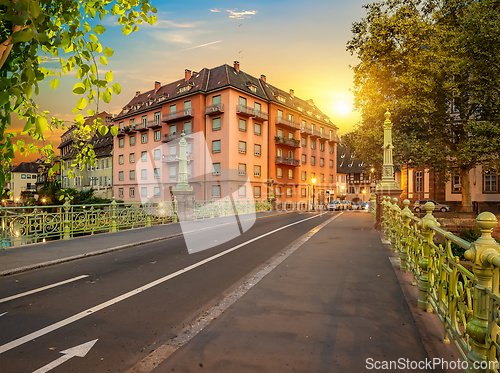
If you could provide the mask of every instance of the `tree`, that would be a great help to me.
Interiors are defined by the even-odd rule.
[[[500,131],[497,125],[500,111],[499,89],[500,47],[500,33],[499,2],[495,0],[472,1],[462,0],[388,0],[365,6],[368,16],[359,22],[354,23],[352,29],[353,36],[347,45],[347,50],[357,55],[361,62],[353,68],[355,74],[354,83],[355,106],[362,112],[362,123],[346,137],[346,142],[358,152],[367,153],[361,149],[368,141],[370,136],[377,136],[377,141],[381,144],[383,113],[388,108],[391,112],[394,125],[396,151],[395,158],[400,164],[409,163],[418,168],[429,167],[434,171],[449,172],[457,169],[461,177],[462,193],[462,211],[472,211],[469,176],[469,171],[479,164],[497,170],[500,151]]]
[[[4,188],[6,179],[10,177],[8,171],[14,157],[14,152],[18,150],[23,154],[30,154],[38,150],[48,157],[48,163],[55,157],[52,143],[38,149],[36,142],[45,138],[55,128],[64,127],[64,122],[39,109],[34,98],[39,92],[39,82],[51,78],[50,87],[55,90],[60,82],[58,78],[76,69],[76,76],[80,81],[73,86],[72,94],[81,96],[73,110],[75,114],[75,124],[79,127],[78,135],[83,140],[92,132],[98,131],[104,134],[110,129],[115,136],[118,128],[103,126],[102,119],[97,118],[92,125],[85,125],[83,110],[89,117],[97,113],[100,100],[109,103],[113,94],[119,94],[121,90],[119,83],[113,83],[113,74],[110,70],[104,74],[99,73],[98,65],[107,66],[107,59],[113,55],[113,49],[100,45],[98,36],[105,32],[106,28],[99,23],[107,15],[117,16],[118,24],[123,26],[122,31],[124,35],[137,31],[143,22],[154,24],[157,18],[149,13],[156,13],[156,8],[151,6],[148,0],[0,0],[0,164],[0,194]],[[27,134],[33,139],[33,143],[27,143],[21,139],[14,144],[15,133],[8,132],[12,113],[27,121],[21,133]],[[80,162],[86,163],[93,162],[95,155],[90,143],[81,152],[70,171]],[[48,56],[54,58],[59,57],[60,71],[49,70],[42,65],[42,60]],[[52,168],[51,173],[58,171]]]

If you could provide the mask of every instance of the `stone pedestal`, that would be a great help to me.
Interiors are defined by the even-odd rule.
[[[398,188],[390,189],[377,189],[375,193],[376,197],[376,220],[374,225],[374,229],[380,231],[381,227],[382,213],[382,206],[381,204],[383,196],[389,196],[391,199],[391,203],[393,198],[397,198],[399,200],[403,190]]]
[[[194,207],[195,195],[194,191],[179,191],[173,190],[173,195],[177,201],[177,209],[178,221],[181,222],[191,221],[195,220],[194,211]]]

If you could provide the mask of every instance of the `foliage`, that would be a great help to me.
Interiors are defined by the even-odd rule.
[[[119,83],[112,84],[114,80],[112,71],[101,73],[100,69],[107,64],[107,59],[113,55],[113,50],[100,44],[98,35],[102,35],[107,29],[100,23],[106,15],[115,15],[124,35],[137,31],[143,22],[154,24],[157,18],[149,13],[156,13],[156,9],[150,6],[150,0],[0,0],[0,165],[0,193],[2,192],[6,179],[10,178],[8,171],[16,150],[25,155],[39,151],[48,157],[50,162],[55,156],[52,142],[38,148],[37,141],[47,139],[47,134],[58,128],[64,128],[64,122],[39,109],[33,97],[39,94],[39,82],[50,78],[50,87],[55,90],[59,84],[59,78],[75,69],[78,81],[71,90],[74,95],[80,96],[73,111],[76,115],[75,122],[79,129],[78,134],[83,138],[98,130],[104,135],[108,129],[98,117],[92,125],[85,125],[84,114],[91,116],[100,111],[98,107],[100,100],[109,103],[113,94],[119,94],[121,90]],[[8,131],[11,120],[11,114],[17,114],[20,119],[25,120],[25,125],[21,133],[28,134],[33,141],[27,142],[21,139],[14,144],[13,139],[17,134]],[[93,162],[95,154],[90,143],[79,154],[70,171],[71,177],[74,166],[80,162]],[[60,65],[60,69],[50,70],[42,65],[49,58]],[[50,172],[49,176],[58,171],[59,164],[55,163]],[[111,127],[110,131],[116,136],[117,128]]]
[[[380,170],[384,112],[387,108],[391,113],[394,126],[395,164],[407,164],[420,169],[426,167],[438,172],[456,170],[461,175],[463,211],[472,211],[468,171],[480,163],[491,168],[496,168],[500,153],[500,128],[497,124],[500,113],[499,89],[500,85],[500,24],[498,0],[469,1],[465,0],[386,0],[364,6],[367,11],[367,17],[352,25],[352,38],[347,45],[347,50],[359,58],[359,64],[353,67],[355,106],[362,113],[362,122],[343,139],[356,155]]]

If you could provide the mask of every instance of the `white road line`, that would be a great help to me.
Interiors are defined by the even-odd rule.
[[[0,314],[0,317],[7,314],[9,312],[5,312],[5,313]]]
[[[171,279],[225,255],[267,236],[292,226],[320,216],[315,214],[314,216],[298,221],[276,229],[254,238],[215,255],[189,266],[175,272],[157,280],[100,304],[65,319],[22,337],[0,346],[0,354],[40,337],[53,331],[70,324],[105,308],[142,292]]]
[[[82,275],[77,277],[46,286],[26,292],[11,296],[6,298],[0,299],[0,303],[2,303],[18,298],[38,292],[58,286],[84,278],[88,277],[90,275]]]

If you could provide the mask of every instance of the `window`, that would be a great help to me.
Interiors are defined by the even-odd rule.
[[[334,146],[333,145],[329,145],[329,153],[333,154],[334,152]]]
[[[416,171],[415,174],[415,192],[423,192],[423,172],[421,171]]]
[[[238,175],[242,176],[246,175],[246,164],[244,164],[240,163],[238,166]]]
[[[320,142],[320,151],[324,151],[325,149],[325,143],[324,142]]]
[[[131,180],[135,180],[135,170],[130,170],[129,173],[129,179]]]
[[[246,142],[240,141],[239,142],[239,153],[246,153]]]
[[[213,175],[220,175],[221,171],[221,164],[219,163],[213,163]]]
[[[320,158],[320,166],[323,167],[324,165],[324,158]]]
[[[142,180],[146,180],[147,178],[147,169],[141,169],[141,178]]]
[[[141,154],[141,162],[147,162],[147,151],[142,151]]]
[[[287,197],[292,197],[293,193],[293,188],[291,187],[287,187],[286,192],[287,190]]]
[[[190,120],[189,122],[185,122],[184,125],[184,133],[186,134],[190,134],[192,131],[192,124]]]
[[[147,143],[147,133],[143,133],[142,135],[141,133],[141,142],[142,144]]]
[[[261,186],[254,186],[254,197],[261,197]]]
[[[289,169],[288,172],[288,179],[292,179],[294,178],[294,174],[293,169]]]
[[[124,122],[122,121],[120,122],[119,123],[119,129],[124,129]]]
[[[119,141],[119,147],[122,148],[124,147],[124,138],[120,138]]]
[[[304,137],[303,136],[301,140],[302,142],[302,147],[306,147],[307,145],[307,139]]]
[[[242,131],[246,132],[246,120],[240,118],[239,121],[239,130]]]
[[[247,104],[247,99],[240,96],[239,99],[239,105],[243,105],[246,106]]]
[[[294,133],[293,132],[289,132],[288,136],[289,134],[288,138],[290,139],[294,139]]]
[[[306,126],[306,122],[307,121],[303,120],[301,122],[301,127],[302,131],[305,131]]]
[[[281,129],[277,129],[277,136],[279,137],[283,137],[283,131]]]
[[[278,157],[282,157],[283,155],[283,149],[279,148],[277,150],[277,155]]]
[[[159,149],[154,149],[154,158],[155,160],[159,160],[161,156],[161,150]]]
[[[119,188],[119,197],[123,197],[124,195],[124,188]]]
[[[280,118],[284,117],[283,116],[283,111],[282,110],[278,110],[277,112],[277,116]]]
[[[294,117],[292,116],[294,115],[290,114],[288,116],[288,120],[291,122],[293,122]]]
[[[129,123],[131,128],[135,128],[135,119],[130,119]]]
[[[155,179],[159,179],[160,177],[160,168],[154,168],[154,177]]]
[[[288,151],[288,157],[290,158],[294,158],[294,156],[293,151]]]
[[[305,164],[307,163],[307,156],[306,154],[302,154],[301,157],[302,163]]]
[[[212,188],[212,197],[220,197],[221,195],[221,189],[220,185],[213,185]]]
[[[221,140],[216,140],[212,141],[212,153],[219,153],[221,150]]]
[[[332,184],[333,182],[333,175],[330,174],[329,177],[329,183]]]
[[[254,176],[256,177],[260,177],[261,175],[261,166],[259,165],[254,165]]]
[[[130,146],[134,146],[135,144],[135,135],[131,136],[130,137]]]
[[[238,186],[238,197],[246,197],[246,187],[245,185],[242,185]]]
[[[301,197],[306,197],[306,188],[301,188]]]
[[[171,105],[169,109],[170,109],[170,113],[172,113],[176,112],[176,104],[172,105]]]
[[[255,135],[259,135],[260,137],[261,133],[261,124],[257,123],[255,123],[254,126],[254,131]]]
[[[160,197],[160,187],[154,187],[154,197]]]
[[[119,171],[119,180],[122,181],[124,180],[124,171]]]
[[[213,96],[212,99],[212,105],[216,105],[221,103],[221,96],[219,95],[215,96]]]
[[[313,166],[316,164],[315,160],[316,162],[316,157],[315,156],[311,156],[311,165],[313,165]]]
[[[155,131],[154,132],[154,141],[160,141],[161,139],[161,131],[159,130]]]
[[[311,149],[316,149],[316,141],[315,140],[311,140]]]
[[[254,144],[254,155],[261,156],[261,145],[257,144]]]
[[[460,175],[456,172],[455,172],[452,177],[452,193],[461,193],[461,184]]]
[[[212,130],[215,131],[220,130],[221,128],[221,118],[219,117],[217,118],[213,118],[212,121]]]
[[[174,135],[176,132],[176,125],[173,125],[169,126],[169,134]]]
[[[254,104],[254,108],[257,113],[257,111],[260,112],[261,110],[261,104],[256,102]]]
[[[174,166],[170,166],[169,171],[169,181],[171,182],[175,182],[176,180],[176,167]]]
[[[124,164],[124,157],[123,155],[119,155],[118,160],[119,158],[119,164]]]
[[[133,187],[132,186],[129,190],[129,196],[131,197],[135,197],[135,188]]]
[[[169,154],[172,155],[176,155],[176,147],[174,144],[173,146],[169,146]]]
[[[141,197],[146,198],[147,196],[147,187],[141,187]]]
[[[282,194],[282,190],[281,186],[277,186],[276,189],[276,195],[277,197],[281,197]]]
[[[154,120],[156,125],[160,125],[161,123],[161,113],[159,112],[155,112],[154,115]]]
[[[324,174],[322,173],[320,173],[320,177],[319,181],[320,183],[324,183]]]
[[[332,158],[330,161],[329,159],[329,167],[331,168],[335,167],[334,166]]]
[[[143,126],[145,127],[143,127],[144,129],[147,125],[147,117],[145,114],[143,117],[142,115],[141,121]]]
[[[301,180],[305,180],[307,179],[307,175],[306,171],[302,171],[301,174]]]
[[[311,124],[311,130],[314,135],[315,129],[315,124]]]
[[[492,173],[493,172],[485,172],[483,177],[484,191],[486,193],[497,192],[498,188],[497,187],[497,175]]]
[[[283,178],[283,168],[278,167],[277,170],[277,178]]]
[[[134,163],[135,161],[135,153],[130,153],[129,156],[129,161],[130,163]]]
[[[189,100],[190,101],[185,101],[184,104],[184,109],[191,109],[191,101]]]

